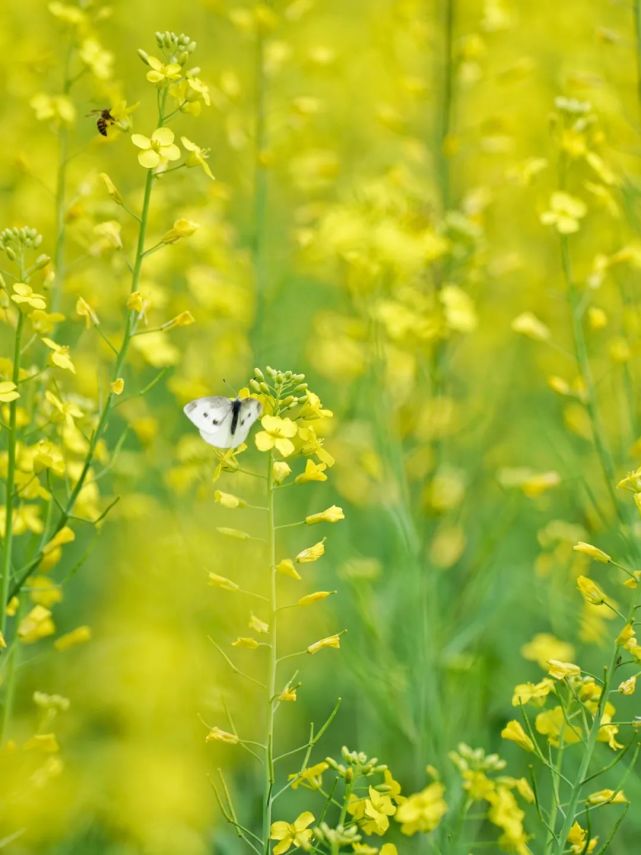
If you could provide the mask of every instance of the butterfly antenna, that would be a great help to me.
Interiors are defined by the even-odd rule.
[[[225,378],[222,378],[222,381],[229,391],[232,392],[234,398],[238,398],[238,390],[233,387],[229,384]]]

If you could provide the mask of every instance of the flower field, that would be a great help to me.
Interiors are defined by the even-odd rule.
[[[633,855],[641,839],[641,643],[637,637],[641,599],[641,20],[640,0],[525,4],[510,0],[164,0],[5,0],[0,11],[0,321],[0,850],[11,855],[280,855],[297,852],[379,855]]]

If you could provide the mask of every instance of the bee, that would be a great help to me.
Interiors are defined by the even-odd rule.
[[[97,130],[101,135],[106,137],[108,134],[108,129],[111,125],[115,124],[116,120],[111,113],[111,108],[105,108],[100,110],[93,110],[87,115],[93,115],[98,114],[98,117],[96,121]]]

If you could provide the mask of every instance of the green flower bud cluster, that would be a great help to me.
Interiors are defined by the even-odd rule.
[[[318,842],[328,844],[333,847],[332,851],[340,851],[340,847],[353,845],[360,842],[362,838],[356,826],[348,828],[340,825],[333,829],[325,822],[321,822],[319,826],[314,829],[314,835]]]
[[[341,750],[341,757],[345,763],[339,763],[331,757],[326,757],[325,761],[338,775],[346,780],[354,780],[360,777],[369,777],[375,774],[382,773],[388,768],[386,764],[380,764],[377,757],[370,758],[363,752],[351,751],[344,745]]]
[[[156,32],[155,36],[158,47],[161,49],[168,62],[173,62],[183,65],[187,62],[189,55],[196,51],[197,43],[188,36],[182,33],[179,35],[170,31],[164,32]]]
[[[290,371],[282,372],[267,366],[264,372],[258,368],[254,369],[254,377],[250,379],[249,386],[252,391],[268,398],[272,402],[274,414],[278,415],[284,412],[305,404],[308,398],[308,386],[305,380],[305,375]]]
[[[35,249],[39,247],[42,242],[42,235],[34,228],[24,226],[17,228],[9,228],[3,229],[0,233],[0,247],[11,261],[15,261],[17,257],[23,255],[26,249]],[[48,256],[38,256],[38,267],[44,266],[49,260]],[[43,264],[41,259],[46,259]]]

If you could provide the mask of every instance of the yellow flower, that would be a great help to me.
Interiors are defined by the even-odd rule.
[[[170,161],[177,161],[180,157],[180,148],[174,144],[174,132],[166,126],[155,129],[150,138],[139,134],[132,134],[131,139],[133,144],[141,150],[137,157],[140,165],[147,169],[152,169],[165,166]]]
[[[536,718],[535,724],[537,732],[546,737],[552,746],[558,747],[562,738],[565,745],[573,744],[580,741],[582,737],[581,730],[576,726],[569,725],[565,718],[564,712],[561,706],[557,706],[554,708],[538,714]]]
[[[35,576],[31,578],[30,589],[30,596],[33,602],[49,608],[62,600],[63,596],[60,586],[56,584],[47,576]]]
[[[586,803],[590,805],[619,804],[625,804],[629,802],[622,790],[603,789],[590,794],[586,799]]]
[[[579,231],[579,221],[587,214],[587,206],[583,201],[564,192],[559,191],[552,194],[550,201],[550,209],[541,215],[541,222],[546,225],[553,225],[560,234],[570,234]]]
[[[529,683],[519,684],[514,688],[512,700],[512,705],[517,706],[531,702],[538,706],[542,706],[547,696],[554,687],[554,682],[548,678],[544,678],[537,684]]]
[[[548,672],[554,679],[563,679],[572,676],[580,676],[581,670],[579,666],[573,663],[562,662],[562,661],[555,659],[550,659]]]
[[[107,173],[102,172],[99,175],[104,184],[108,194],[117,205],[122,205],[124,201],[115,184]]]
[[[281,485],[291,473],[291,467],[284,461],[275,461],[272,466],[272,476],[275,483]]]
[[[327,598],[337,591],[318,591],[313,593],[306,595],[300,598],[297,603],[298,605],[303,606],[309,605],[323,600]]]
[[[519,315],[512,321],[511,327],[514,332],[525,336],[534,340],[545,341],[549,339],[551,335],[549,328],[532,313],[527,312]]]
[[[40,121],[45,121],[54,120],[55,123],[60,122],[66,124],[70,124],[74,122],[76,117],[76,111],[72,101],[66,95],[48,95],[44,93],[39,93],[30,99],[30,106],[35,110],[36,118]]]
[[[86,38],[82,43],[80,47],[79,54],[81,60],[99,80],[107,80],[112,76],[113,54],[109,51],[105,50],[95,38]]]
[[[631,695],[635,693],[636,687],[636,682],[637,678],[635,674],[629,678],[621,682],[617,688],[618,692],[624,695]]]
[[[327,467],[326,463],[317,463],[309,459],[307,459],[304,472],[295,477],[295,483],[300,484],[317,481],[326,481],[328,476],[324,473]]]
[[[511,720],[503,729],[500,734],[502,738],[511,741],[513,741],[523,749],[530,752],[534,752],[534,744],[532,740],[525,732],[521,724],[516,720]]]
[[[322,786],[322,774],[330,767],[326,761],[322,761],[312,766],[305,768],[302,772],[289,774],[289,778],[292,782],[291,787],[294,790],[301,786],[309,789],[316,790]]]
[[[20,622],[17,632],[19,639],[26,644],[31,644],[55,632],[55,626],[52,619],[50,610],[41,605],[36,605]]]
[[[167,244],[171,244],[176,242],[181,239],[191,236],[200,228],[199,224],[186,218],[180,218],[175,221],[172,227],[162,238],[162,243]]]
[[[252,637],[239,637],[231,643],[233,647],[238,647],[246,649],[256,649],[262,644]]]
[[[600,587],[592,580],[585,576],[582,575],[577,578],[577,586],[586,603],[590,605],[602,605],[606,600],[606,596]]]
[[[573,550],[582,554],[586,555],[594,560],[603,563],[610,563],[613,559],[606,553],[597,547],[585,542],[579,541],[573,546]]]
[[[590,855],[595,848],[598,842],[598,837],[591,838],[586,849],[587,833],[576,820],[570,830],[566,842],[570,844],[570,852],[573,855]]]
[[[63,545],[75,541],[75,532],[69,527],[64,525],[42,549],[43,554],[46,555]]]
[[[277,416],[265,415],[261,420],[261,424],[264,430],[259,432],[255,435],[255,439],[256,447],[261,451],[268,451],[275,448],[284,457],[291,455],[296,448],[291,440],[297,433],[297,426],[290,418],[282,418]]]
[[[235,734],[225,731],[218,727],[212,727],[205,737],[205,742],[207,743],[215,741],[230,744],[238,744],[240,738]]]
[[[182,67],[177,63],[172,63],[164,64],[157,58],[151,55],[147,55],[145,59],[150,68],[146,75],[146,79],[150,82],[156,84],[165,84],[166,82],[173,81],[180,79],[182,75]]]
[[[299,563],[311,563],[316,561],[323,556],[325,552],[324,539],[298,553],[295,560]]]
[[[208,582],[210,586],[219,588],[223,590],[232,591],[239,590],[239,585],[228,578],[211,572],[208,575]]]
[[[252,611],[249,622],[248,627],[256,632],[264,634],[268,633],[269,629],[269,624],[256,616]]]
[[[188,153],[184,161],[188,167],[193,167],[200,166],[210,179],[215,180],[207,161],[209,155],[209,151],[200,147],[187,138],[182,135],[181,142],[183,147]]]
[[[120,395],[124,390],[125,386],[125,382],[123,378],[118,378],[110,383],[110,389],[112,394],[116,395]]]
[[[297,702],[297,692],[295,688],[288,686],[282,690],[278,696],[278,700],[285,702]]]
[[[16,400],[21,396],[17,390],[16,384],[11,381],[0,381],[0,402],[7,403]]]
[[[69,354],[69,347],[57,344],[56,342],[44,336],[41,340],[52,352],[49,356],[49,362],[53,365],[69,372],[75,374],[76,370]]]
[[[0,649],[5,649],[7,648],[7,644],[4,636],[1,631],[0,634]]]
[[[328,637],[323,638],[311,644],[307,648],[307,653],[314,655],[318,652],[324,649],[332,648],[336,649],[340,648],[340,634],[335,634]]]
[[[91,631],[90,627],[86,625],[82,625],[67,633],[57,638],[54,642],[54,648],[59,651],[64,651],[80,644],[88,642],[91,638]]]
[[[85,326],[88,330],[93,325],[99,325],[99,320],[97,315],[90,305],[81,296],[77,300],[75,309],[77,315],[85,320]]]
[[[324,511],[306,516],[305,521],[306,525],[310,525],[323,522],[334,523],[345,519],[344,513],[341,507],[334,505],[324,510]]]
[[[24,283],[15,283],[13,286],[13,293],[10,299],[20,306],[37,310],[42,310],[46,309],[46,302],[43,296],[34,292],[30,285]]]
[[[280,841],[273,849],[273,855],[281,855],[286,852],[293,846],[299,847],[304,850],[308,849],[312,838],[312,831],[308,827],[315,819],[314,815],[308,811],[303,811],[292,824],[282,821],[276,821],[271,825],[270,834],[270,840]]]
[[[126,305],[129,310],[134,311],[140,313],[144,311],[145,307],[145,301],[141,292],[139,291],[134,291],[128,296]]]
[[[296,569],[292,559],[282,559],[276,566],[276,571],[283,575],[288,576],[296,580],[300,580],[302,578]]]
[[[240,507],[244,507],[246,503],[244,500],[232,494],[227,493],[217,489],[214,494],[214,501],[229,509],[236,509]]]
[[[437,827],[447,810],[447,805],[443,797],[445,792],[443,784],[439,782],[434,782],[418,793],[411,795],[398,807],[395,817],[400,824],[402,833],[409,836],[419,832],[427,833]]]

